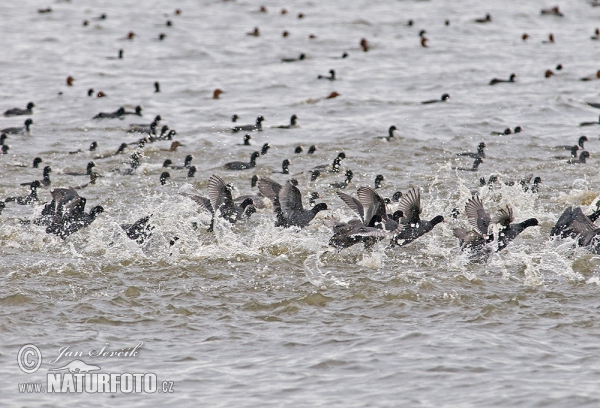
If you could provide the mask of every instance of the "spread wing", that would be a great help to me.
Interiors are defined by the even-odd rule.
[[[282,185],[270,179],[265,177],[258,180],[257,186],[260,192],[266,197],[273,202],[274,205],[276,205],[278,200],[278,195],[282,188]]]
[[[292,184],[292,182],[288,181],[280,192],[278,196],[282,211],[285,218],[289,220],[292,214],[303,211],[303,209],[301,193],[297,187]]]
[[[421,208],[420,199],[420,191],[413,188],[407,194],[403,195],[400,201],[398,208],[403,211],[406,223],[411,224],[418,224],[420,221]]]
[[[569,230],[574,232],[578,234],[582,234],[586,232],[595,230],[597,227],[582,211],[580,207],[575,208],[571,213],[570,221],[566,227]]]
[[[200,206],[211,213],[215,213],[214,212],[210,199],[198,195],[187,193],[180,193],[180,195],[188,197],[194,201]]]
[[[499,210],[499,214],[495,217],[493,218],[492,222],[501,224],[504,227],[508,227],[514,219],[513,215],[513,211],[511,207],[508,205],[504,208]]]
[[[381,196],[373,189],[370,187],[364,186],[366,187],[360,187],[357,191],[359,201],[363,207],[365,224],[369,224],[374,215],[378,215],[382,218],[386,218],[386,211],[385,202]]]
[[[208,189],[207,189],[209,198],[212,207],[215,211],[223,205],[229,207],[233,207],[233,202],[230,190],[228,188],[222,179],[219,176],[213,175],[209,178]]]
[[[363,206],[360,201],[353,197],[347,194],[338,191],[337,194],[342,201],[359,216],[364,224],[365,222],[364,214],[364,210]]]
[[[478,196],[474,196],[470,199],[469,199],[465,206],[465,213],[466,213],[470,223],[478,232],[482,234],[487,235],[489,230],[489,226],[491,222],[491,218],[484,208],[481,200]]]

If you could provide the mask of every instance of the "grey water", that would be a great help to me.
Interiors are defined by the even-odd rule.
[[[88,181],[64,173],[83,170],[89,161],[141,136],[125,133],[130,123],[150,123],[158,113],[184,146],[167,153],[170,141],[153,142],[142,149],[141,167],[130,177],[110,171],[126,167],[133,145],[122,155],[95,161],[101,179],[80,192],[90,207],[101,204],[106,210],[89,226],[64,240],[18,220],[35,219],[43,207],[8,205],[0,217],[0,377],[2,384],[0,406],[57,406],[67,403],[100,406],[269,406],[559,407],[600,405],[599,300],[600,258],[568,241],[549,240],[549,231],[565,207],[578,204],[589,214],[598,199],[599,126],[579,127],[580,122],[597,120],[599,112],[585,102],[600,102],[600,80],[579,81],[597,72],[600,42],[589,39],[598,25],[600,8],[583,1],[560,4],[564,17],[542,15],[540,2],[477,2],[350,0],[344,2],[158,1],[105,0],[94,2],[1,2],[0,111],[35,102],[31,135],[8,135],[9,154],[0,156],[0,198],[28,193],[21,183],[41,178],[41,169],[30,168],[36,155],[52,168],[52,188],[74,186]],[[348,193],[384,174],[383,197],[414,187],[421,190],[425,220],[441,214],[447,221],[405,248],[389,248],[384,241],[368,250],[358,245],[342,251],[329,247],[328,219],[347,220],[353,216],[328,184],[341,181],[346,168],[355,171]],[[234,226],[218,221],[213,234],[205,232],[211,217],[179,192],[206,194],[207,180],[213,173],[234,184],[238,194],[256,193],[249,181],[254,174],[284,182],[289,176],[274,174],[286,157],[307,203],[308,192],[317,191],[328,207],[304,230],[276,228],[269,208]],[[45,383],[46,374],[76,358],[68,355],[53,363],[63,347],[83,352],[82,360],[109,373],[155,373],[159,381],[173,381],[173,393],[19,393],[19,383]],[[451,231],[468,225],[463,208],[475,191],[491,212],[510,204],[518,221],[536,216],[541,226],[528,228],[507,249],[480,263],[469,262]],[[479,178],[497,174],[502,181],[519,180],[531,173],[544,181],[536,195],[517,186],[479,187]],[[154,231],[143,246],[128,239],[119,226],[150,214]],[[585,134],[590,158],[586,165],[570,165],[553,157],[565,153],[554,146],[575,144]],[[176,169],[165,187],[158,182],[165,158],[180,165],[189,153],[198,171],[192,180]],[[232,114],[247,125],[263,114],[265,130],[252,134],[253,147],[241,146],[243,133],[230,133]],[[32,343],[43,355],[39,371],[28,375],[16,364],[19,350]],[[253,170],[234,172],[221,169],[224,162],[247,159],[266,142],[272,147]],[[474,150],[483,140],[487,156],[476,173],[451,169],[473,163],[455,153]],[[342,150],[346,155],[340,174],[328,173],[311,183],[309,169],[330,162]],[[143,105],[143,116],[93,121],[94,114]],[[144,343],[134,357],[88,357],[89,350],[131,348]],[[0,127],[21,126],[27,116],[0,117]],[[298,129],[275,129],[294,114],[298,115]],[[506,78],[516,72],[516,83],[487,85],[492,78]],[[522,133],[498,136],[489,133],[522,125]],[[422,106],[421,101],[439,98],[444,92],[452,96],[446,102]],[[97,140],[99,152],[67,153],[87,146]],[[394,140],[382,141],[391,124],[398,128]],[[337,81],[317,80],[335,68]],[[425,29],[429,47],[421,47],[419,31]],[[38,192],[43,202],[51,199],[49,187]],[[303,53],[307,59],[291,63],[280,62]],[[489,12],[492,23],[474,23]],[[364,53],[359,44],[364,37],[371,47]],[[305,153],[313,143],[319,147],[314,156]],[[449,215],[455,207],[462,211],[456,220]],[[219,99],[211,99],[216,88],[224,90]],[[89,88],[107,97],[87,96]],[[552,32],[556,43],[543,43]],[[245,34],[259,27],[259,37]],[[556,74],[545,79],[547,68]]]

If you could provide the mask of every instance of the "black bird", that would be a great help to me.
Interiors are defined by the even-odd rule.
[[[147,133],[152,135],[156,134],[156,129],[158,125],[162,119],[160,115],[157,115],[153,121],[149,124],[130,124],[130,129],[126,132],[131,133]]]
[[[537,218],[531,218],[519,223],[512,223],[514,220],[512,208],[508,205],[504,208],[499,210],[499,213],[491,222],[500,224],[501,228],[498,235],[498,251],[503,249],[523,231],[527,228],[532,226],[536,226],[539,224]]]
[[[329,76],[326,76],[318,75],[317,79],[324,79],[332,81],[336,80],[335,74],[335,70],[331,69],[330,71],[329,69]]]
[[[484,150],[486,146],[487,145],[483,142],[482,142],[478,145],[477,152],[475,153],[470,152],[458,153],[457,156],[466,156],[477,159],[478,158],[485,158],[485,154]]]
[[[26,107],[26,109],[16,108],[10,109],[4,112],[4,116],[13,116],[26,115],[30,115],[34,112],[32,110],[35,105],[33,102],[29,102]]]
[[[9,149],[9,146],[4,144],[2,145],[1,146],[1,152],[0,154],[7,154]]]
[[[101,112],[94,116],[93,119],[101,119],[118,118],[122,118],[126,113],[125,109],[124,107],[120,107],[114,112]]]
[[[39,157],[35,157],[32,164],[32,168],[39,168],[39,164],[43,162],[43,160]],[[18,167],[28,167],[27,165],[19,164],[14,166]]]
[[[275,172],[278,173],[285,174],[289,174],[289,166],[291,163],[289,159],[284,159],[282,163],[282,171],[280,172]]]
[[[160,86],[159,82],[155,82],[154,85],[155,89],[155,93],[159,93],[160,91]]]
[[[126,143],[122,143],[119,147],[115,153],[107,154],[102,156],[98,156],[93,159],[103,159],[115,156],[120,154],[124,152],[124,151],[128,146],[128,144]]]
[[[0,130],[0,133],[9,134],[29,134],[30,132],[30,127],[33,123],[32,119],[29,118],[25,120],[24,125],[23,127],[13,127],[7,128]]]
[[[453,231],[454,236],[458,238],[462,250],[469,250],[475,252],[481,251],[485,245],[493,241],[494,237],[490,230],[491,218],[484,208],[481,200],[478,196],[474,196],[468,200],[465,206],[465,212],[468,218],[469,222],[474,229],[470,231],[462,228],[455,228]]]
[[[294,181],[289,181],[283,186],[267,178],[261,178],[258,182],[258,187],[262,194],[273,202],[274,210],[277,216],[276,226],[281,226],[285,227],[296,226],[303,228],[309,224],[318,212],[329,209],[325,203],[316,204],[312,209],[305,210],[302,204],[302,196],[298,188],[295,186]]]
[[[282,58],[281,61],[284,62],[294,62],[304,60],[306,56],[305,55],[303,52],[298,58]]]
[[[295,114],[291,116],[289,125],[285,125],[277,126],[274,128],[285,129],[289,129],[296,128],[298,127],[297,122],[298,116]]]
[[[586,159],[590,157],[590,155],[588,151],[583,151],[579,154],[579,158],[575,160],[576,159],[570,159],[566,162],[568,163],[571,164],[584,164],[586,163]]]
[[[194,166],[190,166],[188,170],[187,178],[190,178],[194,177],[197,170],[198,169]]]
[[[320,175],[321,174],[320,170],[314,170],[310,171],[311,176],[310,181],[312,182],[316,181],[316,180]]]
[[[171,177],[169,172],[163,172],[160,176],[160,183],[161,185],[165,185],[168,179]]]
[[[132,224],[120,224],[121,227],[125,232],[128,238],[135,241],[141,245],[145,241],[151,237],[152,231],[155,227],[149,224],[151,215],[143,217],[136,221]]]
[[[404,225],[404,229],[394,236],[391,241],[392,246],[396,245],[403,246],[408,244],[430,231],[438,224],[444,221],[444,217],[440,215],[434,217],[431,221],[421,220],[420,215],[422,211],[420,199],[420,192],[413,188],[406,194],[404,194],[400,200],[399,209],[404,215],[400,222]]]
[[[43,170],[43,179],[40,181],[38,181],[41,185],[46,187],[50,185],[51,183],[50,176],[49,176],[51,172],[52,171],[50,166],[45,166]],[[25,183],[21,183],[21,185],[26,185],[30,186],[35,182],[29,182]]]
[[[250,134],[246,134],[244,135],[243,144],[239,144],[241,145],[250,146],[250,141],[252,138],[252,136]]]
[[[0,145],[4,145],[5,144],[5,140],[9,137],[4,133],[0,134]]]
[[[347,170],[345,174],[346,178],[343,182],[339,182],[331,183],[330,186],[337,189],[345,189],[349,184],[352,180],[353,176],[353,174],[352,170]]]
[[[90,175],[90,180],[89,182],[82,185],[77,186],[75,187],[71,187],[76,190],[77,190],[85,188],[91,185],[95,185],[97,178],[100,177],[97,173],[93,172]]]
[[[311,145],[308,150],[307,154],[314,154],[316,152],[317,148],[317,146],[315,145]]]
[[[383,139],[389,142],[389,141],[395,137],[394,133],[397,129],[395,125],[392,125],[388,130],[388,136],[379,136],[378,139]]]
[[[0,202],[0,215],[1,215],[3,210],[4,210],[6,206],[4,202]]]
[[[265,121],[264,117],[262,116],[258,116],[256,120],[256,121],[255,125],[251,125],[235,126],[231,129],[234,133],[240,131],[262,131],[262,122]]]
[[[439,100],[427,100],[420,103],[423,104],[429,104],[441,102],[446,102],[450,97],[450,95],[446,93],[444,93]]]
[[[599,120],[594,122],[584,122],[580,123],[579,127],[580,126],[589,126],[596,125],[600,124],[600,118],[599,116]]]
[[[363,226],[368,227],[376,227],[394,234],[398,233],[405,227],[400,221],[403,216],[402,211],[398,211],[391,215],[387,214],[385,201],[372,187],[362,186],[357,191],[358,199],[341,192],[336,192],[338,196],[351,209],[358,215]],[[373,217],[378,217],[377,223],[381,225],[374,225]]]
[[[513,83],[515,82],[516,74],[512,73],[509,78],[508,80],[501,79],[497,78],[493,78],[490,82],[489,85],[494,85],[500,83]]]
[[[584,145],[584,143],[588,141],[589,140],[586,135],[579,137],[577,147],[583,149],[581,150],[585,150]],[[559,145],[561,146],[556,146],[556,148],[561,149],[569,150],[573,150],[573,146],[565,145]]]
[[[554,156],[555,159],[572,159],[570,160],[577,158],[577,153],[579,149],[579,147],[578,145],[574,145],[570,147],[571,152],[570,157],[560,156]],[[557,148],[561,148],[564,146],[557,146]]]
[[[172,161],[170,159],[166,159],[163,164],[163,167],[169,167],[173,169],[178,170],[189,169],[191,165],[191,161],[194,159],[193,155],[187,155],[185,158],[183,166],[178,166],[172,165]]]
[[[262,156],[266,155],[271,146],[270,145],[269,143],[266,143],[262,145],[261,152],[260,151],[261,156]]]
[[[46,229],[46,233],[51,233],[57,235],[63,239],[85,227],[89,226],[95,219],[98,214],[105,212],[102,206],[95,206],[89,213],[85,213],[85,206],[87,201],[84,197],[80,197],[73,189],[56,189],[51,192],[56,205],[55,214],[52,218],[52,220]]]
[[[483,161],[483,159],[481,158],[476,158],[471,168],[459,167],[453,167],[451,168],[455,170],[468,171],[477,171],[479,166]]]
[[[138,152],[134,153],[130,156],[129,166],[131,166],[127,169],[123,170],[117,169],[111,171],[116,172],[122,175],[133,175],[137,169],[140,165],[140,161],[142,157]]]
[[[231,117],[233,123],[237,122],[238,118],[239,120],[239,116],[236,114],[232,115],[232,119]]]
[[[244,216],[248,217],[257,210],[253,207],[253,200],[249,198],[245,199],[240,205],[236,205],[232,198],[230,185],[226,185],[222,179],[216,175],[212,175],[209,179],[207,193],[208,191],[208,198],[202,197],[197,195],[186,193],[180,193],[192,199],[198,204],[212,214],[211,224],[207,230],[209,232],[213,232],[215,218],[217,214],[231,223],[235,223]]]
[[[20,205],[27,205],[32,204],[38,201],[37,190],[42,184],[37,180],[32,182],[30,186],[31,189],[30,194],[25,196],[9,197],[5,199],[5,202],[15,202]]]
[[[244,170],[252,168],[256,166],[256,159],[260,156],[260,152],[253,152],[251,155],[249,163],[241,162],[238,161],[226,163],[223,167],[226,169],[231,170]]]
[[[303,147],[302,146],[298,146],[294,149],[294,153],[298,154],[301,153],[302,153],[303,149]]]
[[[375,189],[378,189],[382,187],[382,184],[385,179],[383,175],[379,174],[380,175],[376,175],[374,183]]]
[[[519,133],[524,130],[523,129],[521,126],[516,126],[513,131],[511,128],[506,128],[504,131],[500,132],[494,132],[496,131],[491,132],[491,135],[507,135]]]
[[[575,238],[585,232],[593,230],[597,228],[593,221],[598,218],[599,211],[596,211],[591,215],[594,216],[594,220],[584,214],[580,207],[574,208],[569,206],[561,215],[550,232],[550,237],[559,236],[560,238],[564,238],[568,237]]]
[[[600,103],[587,102],[588,105],[592,107],[600,109]]]
[[[90,146],[88,150],[89,151],[91,152],[96,150],[98,146],[98,143],[95,141],[93,141],[90,145]],[[79,149],[76,151],[70,151],[69,154],[75,154],[80,153],[85,151],[80,149]]]
[[[95,166],[95,163],[92,161],[90,161],[87,165],[85,173],[71,172],[66,172],[63,174],[74,176],[87,176],[91,175],[92,171],[92,170]]]
[[[138,105],[138,106],[135,107],[135,111],[131,112],[129,111],[125,111],[124,115],[132,115],[143,116],[142,113],[143,107]]]
[[[330,169],[329,170],[330,172],[334,172],[336,173],[340,171],[341,161],[346,158],[346,156],[344,152],[340,152],[334,160],[332,165]],[[320,165],[314,167],[313,170],[324,170],[329,168],[329,165]]]

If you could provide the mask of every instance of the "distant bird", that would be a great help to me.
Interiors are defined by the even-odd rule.
[[[120,107],[114,112],[101,112],[94,116],[93,119],[104,119],[117,118],[121,118],[125,115],[127,114],[124,107]]]
[[[143,110],[142,106],[138,105],[139,106],[136,106],[134,111],[133,112],[127,111],[125,111],[125,115],[132,115],[143,116],[142,114],[142,110]]]
[[[85,213],[86,198],[80,196],[72,189],[56,189],[52,191],[53,200],[56,204],[53,217],[46,230],[47,233],[51,233],[57,235],[63,239],[85,227],[89,226],[95,219],[98,214],[105,212],[102,206],[95,206],[89,213]]]
[[[141,245],[152,236],[152,231],[155,227],[149,224],[150,220],[151,215],[145,216],[139,219],[132,224],[121,224],[120,226],[126,234],[128,238],[132,240]]]
[[[360,45],[363,51],[366,52],[370,49],[370,47],[367,40],[364,38],[362,38],[360,42]]]
[[[43,160],[39,157],[35,157],[32,163],[32,168],[39,168],[39,164],[43,162]],[[29,167],[29,166],[22,164],[17,164],[13,166],[20,167]]]
[[[92,152],[96,150],[98,146],[98,143],[95,141],[93,141],[90,145],[89,149],[85,151],[87,151]],[[79,149],[75,151],[70,151],[69,154],[75,154],[84,152],[84,150]]]
[[[389,141],[395,137],[394,133],[397,129],[395,125],[392,125],[388,130],[388,135],[386,136],[380,136],[377,138],[382,139],[383,139],[389,142]]]
[[[261,157],[262,156],[266,155],[271,146],[270,145],[269,143],[264,143],[262,147],[260,153]]]
[[[255,125],[234,126],[232,129],[233,133],[240,131],[262,131],[262,122],[265,121],[264,117],[262,116],[258,116],[256,120],[256,121]]]
[[[486,157],[485,154],[484,150],[486,146],[485,142],[481,142],[478,146],[477,151],[476,153],[468,152],[458,153],[457,156],[466,156],[477,159],[478,158],[482,158],[482,159]]]
[[[294,62],[304,60],[306,57],[304,53],[303,53],[297,58],[282,58],[281,61],[284,62]]]
[[[353,178],[353,174],[352,170],[346,170],[345,177],[346,177],[344,181],[343,182],[339,182],[331,183],[330,186],[337,189],[345,189],[351,182]]]
[[[587,102],[588,105],[592,107],[600,109],[600,103],[591,102]]]
[[[513,131],[511,128],[506,128],[504,131],[500,132],[491,132],[491,135],[509,135],[515,133],[519,133],[523,131],[523,128],[520,126],[516,126]]]
[[[256,166],[256,159],[260,156],[260,152],[253,152],[251,155],[249,163],[236,161],[227,163],[223,166],[225,169],[232,170],[246,170],[252,168]]]
[[[90,161],[87,165],[85,173],[73,172],[66,172],[63,174],[74,176],[87,176],[91,175],[93,167],[95,167],[95,163],[92,161]]]
[[[560,156],[554,156],[555,159],[573,159],[577,158],[577,153],[579,149],[579,146],[577,145],[573,145],[570,150],[571,150],[571,154],[570,157]],[[562,146],[558,146],[561,148],[562,148]]]
[[[39,181],[40,185],[46,187],[50,186],[51,182],[50,178],[50,174],[52,170],[50,166],[45,166],[43,170],[43,179]],[[21,185],[26,185],[31,186],[35,181],[33,182],[21,183]]]
[[[594,34],[595,35],[590,38],[593,40],[600,40],[600,29],[596,28]]]
[[[219,99],[219,96],[225,92],[220,89],[215,89],[213,93],[213,95],[212,99]]]
[[[579,127],[580,126],[589,126],[596,125],[600,124],[600,118],[599,116],[599,120],[595,122],[584,122],[580,123]]]
[[[295,114],[291,116],[289,125],[285,125],[277,126],[274,128],[285,129],[289,129],[296,128],[298,127],[297,122],[298,116]]]
[[[127,133],[146,133],[151,135],[156,134],[156,129],[162,119],[161,115],[157,115],[153,121],[149,124],[130,124]]]
[[[550,8],[546,9],[542,9],[541,12],[542,15],[552,15],[562,17],[564,16],[562,12],[560,11],[558,6],[557,6]]]
[[[4,116],[14,116],[25,115],[29,115],[33,114],[33,110],[32,110],[35,105],[33,102],[29,102],[26,107],[26,109],[15,108],[11,109],[10,109],[4,112]]]
[[[341,161],[346,158],[346,156],[344,152],[340,152],[336,157],[333,162],[333,163],[330,168],[329,167],[329,165],[319,165],[314,167],[313,170],[324,170],[328,169],[331,173],[332,172],[336,173],[340,171]]]
[[[167,181],[167,179],[171,178],[170,173],[168,172],[162,172],[160,176],[160,183],[161,185],[165,185]]]
[[[159,82],[155,82],[154,85],[155,89],[155,93],[159,93],[160,91],[160,86]]]
[[[317,150],[317,146],[315,145],[311,145],[308,150],[307,154],[314,154]]]
[[[399,211],[402,211],[403,217],[400,221],[405,227],[397,234],[395,234],[391,241],[392,246],[396,245],[403,246],[408,244],[417,239],[426,233],[431,231],[436,225],[444,221],[444,217],[439,215],[428,221],[419,219],[422,211],[420,194],[419,190],[413,188],[406,194],[401,197],[399,204]]]
[[[303,148],[302,146],[298,146],[294,149],[294,153],[298,154],[303,152]]]
[[[122,143],[119,147],[115,153],[111,153],[100,156],[98,156],[94,158],[95,160],[99,159],[103,159],[115,156],[120,154],[124,152],[124,150],[128,147],[127,143]]]
[[[316,181],[316,180],[320,175],[321,174],[320,170],[312,170],[311,172],[310,170],[311,176],[310,181],[312,182]]]
[[[11,127],[0,130],[0,133],[7,134],[29,134],[30,132],[30,127],[33,123],[32,119],[29,118],[25,120],[24,125],[23,127]]]
[[[324,79],[332,81],[336,80],[335,72],[336,71],[332,69],[330,70],[329,71],[330,76],[326,76],[318,75],[317,79]]]
[[[428,43],[428,38],[424,37],[421,37],[420,43],[423,48],[428,48],[427,41]]]
[[[577,146],[583,150],[585,149],[584,147],[584,143],[590,140],[584,135],[585,136],[580,136],[578,140],[578,144]],[[569,150],[573,150],[573,146],[565,145],[559,145],[561,146],[556,146],[556,148],[561,149]]]
[[[513,83],[515,82],[516,74],[512,73],[509,78],[508,80],[501,79],[497,78],[493,78],[490,82],[489,85],[494,85],[500,83]]]
[[[183,166],[179,166],[173,165],[171,160],[167,159],[163,162],[163,166],[164,168],[168,167],[172,169],[178,170],[189,169],[191,165],[191,161],[192,161],[194,157],[190,154],[191,155],[186,155]]]
[[[42,186],[40,182],[36,180],[30,184],[30,190],[31,188],[30,194],[25,196],[9,197],[4,200],[6,202],[15,202],[20,205],[26,205],[33,204],[38,201],[37,189]]]
[[[453,170],[468,171],[478,171],[479,164],[480,165],[483,161],[483,159],[479,157],[480,158],[476,158],[472,166],[473,167],[468,168],[462,167],[452,167]]]
[[[254,36],[256,37],[260,36],[260,32],[258,27],[255,27],[253,31],[251,32],[245,33],[250,36]]]
[[[580,78],[581,81],[589,81],[593,80],[598,79],[600,78],[600,70],[598,70],[595,75],[584,77]]]
[[[474,20],[477,23],[487,23],[492,21],[491,16],[490,14],[486,14],[485,18],[478,18]]]
[[[328,209],[327,205],[323,203],[316,204],[312,209],[304,209],[302,202],[302,194],[292,181],[289,181],[283,186],[267,178],[261,178],[258,182],[258,187],[262,194],[273,202],[274,207],[277,217],[276,226],[290,227],[295,226],[302,228],[307,226],[319,212]]]
[[[245,134],[243,139],[243,143],[237,145],[249,146],[251,145],[250,141],[252,138],[253,137],[249,134]]]
[[[548,37],[548,40],[543,41],[541,42],[547,44],[551,44],[555,43],[555,39],[553,34],[551,32]]]
[[[441,102],[446,102],[450,97],[450,95],[446,93],[444,93],[441,97],[441,99],[435,100],[427,100],[420,103],[422,104],[431,104]]]
[[[289,174],[289,167],[291,163],[290,160],[286,159],[284,159],[282,163],[282,171],[277,173],[285,174]]]
[[[377,175],[376,175],[374,183],[374,188],[377,189],[381,188],[382,186],[383,181],[385,180],[384,176],[380,174],[379,174]]]
[[[584,164],[586,163],[586,159],[590,157],[590,156],[589,152],[585,151],[583,151],[579,154],[579,158],[577,159],[569,159],[567,162],[567,163],[572,164]]]

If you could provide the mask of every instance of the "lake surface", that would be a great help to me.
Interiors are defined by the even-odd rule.
[[[91,225],[64,240],[20,221],[38,217],[42,207],[8,204],[0,217],[1,324],[0,378],[4,384],[0,406],[56,406],[68,403],[135,407],[161,404],[221,407],[292,406],[531,407],[600,405],[599,305],[600,258],[568,241],[550,241],[548,233],[566,206],[579,205],[589,215],[600,193],[597,155],[600,126],[578,127],[579,122],[595,121],[600,113],[585,102],[600,102],[600,80],[579,81],[599,70],[600,41],[591,40],[600,12],[585,1],[560,4],[564,17],[541,15],[539,2],[350,1],[342,2],[156,1],[40,2],[25,0],[1,3],[0,111],[35,102],[31,136],[8,135],[9,153],[0,157],[0,197],[23,195],[29,190],[18,184],[41,178],[42,166],[51,165],[52,187],[77,186],[89,180],[64,173],[84,170],[88,162],[142,136],[125,133],[130,123],[150,123],[158,113],[184,146],[168,153],[169,140],[144,146],[140,169],[132,176],[120,175],[110,170],[126,168],[133,145],[122,155],[96,161],[97,184],[80,191],[89,208],[101,204],[106,210]],[[332,234],[326,219],[346,220],[354,216],[328,184],[342,181],[347,168],[355,172],[348,194],[384,174],[383,196],[420,187],[425,220],[441,214],[447,221],[405,248],[388,248],[386,240],[366,251],[360,244],[340,252],[327,245]],[[289,176],[274,174],[286,157],[307,203],[309,191],[317,191],[328,207],[304,230],[275,228],[271,209],[260,210],[248,220],[232,226],[220,220],[213,234],[205,232],[211,217],[179,192],[206,194],[207,180],[214,173],[237,187],[236,194],[256,194],[249,181],[254,174],[284,182]],[[45,382],[47,373],[72,361],[75,355],[52,362],[65,346],[105,373],[156,373],[159,381],[174,381],[174,394],[19,393],[18,383]],[[471,263],[452,234],[454,227],[469,225],[462,209],[475,190],[492,213],[509,204],[518,222],[536,216],[541,226],[528,228],[509,247],[481,263]],[[520,180],[531,173],[544,181],[536,195],[517,186],[479,187],[479,178],[497,174],[502,181]],[[153,236],[141,246],[127,238],[120,226],[152,213]],[[553,157],[569,153],[554,146],[576,144],[580,135],[587,135],[588,164],[570,165]],[[18,350],[27,343],[37,346],[44,357],[38,372],[26,375],[17,364]],[[263,114],[265,131],[253,133],[252,146],[241,146],[243,133],[230,133],[232,114],[247,125]],[[266,142],[272,147],[253,170],[237,172],[222,170],[223,163],[247,159]],[[191,153],[198,173],[190,180],[184,170],[170,170],[171,178],[165,187],[158,182],[165,158],[179,165]],[[340,174],[326,173],[312,183],[308,172],[313,166],[330,163],[341,150],[347,154]],[[474,150],[483,140],[487,156],[476,173],[452,170],[473,162],[455,153]],[[94,114],[143,105],[143,116],[93,121]],[[134,357],[88,357],[91,350],[132,348],[143,343]],[[0,117],[0,127],[21,126],[26,117]],[[515,73],[517,83],[488,85],[492,77],[506,78]],[[489,133],[522,125],[522,133],[498,136]],[[292,113],[298,115],[298,129],[271,128],[288,123]],[[68,154],[97,140],[99,151]],[[444,92],[452,96],[445,102],[422,106],[421,101],[439,98]],[[395,140],[381,141],[392,124],[398,128]],[[317,80],[331,69],[336,71],[337,81]],[[420,46],[419,31],[425,29],[429,47]],[[283,64],[280,59],[297,57],[306,53],[305,60]],[[40,200],[50,201],[50,188],[39,190]],[[38,170],[30,167],[35,156],[44,159]],[[367,53],[359,48],[362,37],[371,45]],[[492,23],[474,23],[490,12]],[[215,88],[225,91],[218,100],[211,99]],[[87,97],[89,88],[107,97]],[[314,155],[305,154],[313,143],[319,147]],[[457,220],[450,217],[453,207],[461,210]],[[245,35],[259,26],[260,37]],[[41,14],[36,10],[50,6],[53,12]],[[543,43],[552,32],[556,43]],[[335,90],[340,97],[324,99]],[[547,68],[556,74],[545,79]]]

